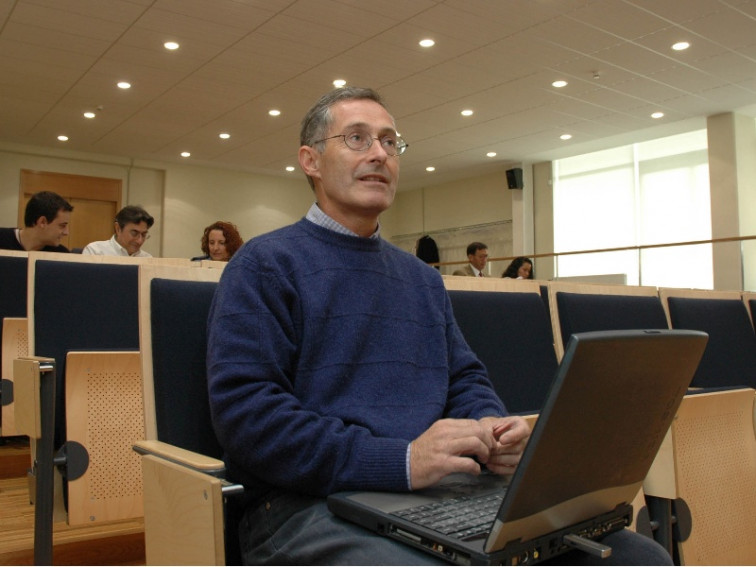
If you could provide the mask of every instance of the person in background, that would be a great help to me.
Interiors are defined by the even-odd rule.
[[[114,224],[115,233],[110,240],[92,242],[83,249],[82,254],[116,256],[151,257],[151,253],[141,250],[142,246],[150,236],[149,229],[154,225],[154,218],[140,206],[130,205],[121,209],[116,216]]]
[[[526,257],[518,257],[513,260],[503,273],[501,278],[522,279],[534,279],[532,261]]]
[[[192,261],[206,260],[221,261],[228,261],[242,245],[243,241],[236,226],[229,222],[221,221],[217,221],[204,229],[203,235],[201,239],[201,249],[205,255],[192,258]]]
[[[25,208],[24,223],[24,228],[0,228],[0,249],[26,251],[69,252],[67,248],[61,244],[61,239],[69,234],[68,230],[73,206],[67,201],[56,193],[48,191],[43,191],[32,195]]]
[[[467,256],[469,261],[468,265],[461,269],[454,271],[453,275],[477,277],[487,277],[483,272],[487,263],[488,255],[488,249],[486,244],[479,242],[473,242],[467,246]]]

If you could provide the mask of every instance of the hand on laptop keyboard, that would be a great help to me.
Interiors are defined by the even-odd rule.
[[[446,475],[459,472],[477,475],[481,470],[479,462],[498,474],[511,474],[513,468],[519,462],[520,456],[530,434],[530,428],[522,417],[514,416],[500,418],[484,418],[480,420],[444,419],[437,421],[424,433],[412,442],[410,452],[411,489],[418,489],[433,485]]]

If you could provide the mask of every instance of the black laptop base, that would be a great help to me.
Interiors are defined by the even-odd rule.
[[[476,553],[467,546],[458,548],[451,544],[442,545],[438,541],[438,534],[428,533],[428,537],[424,537],[415,526],[414,533],[404,528],[400,519],[389,521],[384,525],[372,526],[372,530],[401,542],[426,551],[452,564],[465,565],[531,565],[543,562],[576,549],[596,555],[600,553],[600,546],[591,546],[595,549],[588,548],[594,541],[630,525],[633,515],[633,507],[627,503],[619,506],[612,511],[586,521],[560,529],[527,542],[515,541],[508,543],[501,551],[489,553],[483,552],[482,545],[486,538],[480,538],[480,552]],[[571,541],[564,540],[566,536],[579,536]],[[352,518],[359,523],[358,518]]]

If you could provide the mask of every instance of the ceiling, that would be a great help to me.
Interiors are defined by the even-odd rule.
[[[400,190],[427,186],[532,162],[555,158],[705,126],[705,117],[730,110],[756,117],[756,0],[0,0],[0,142],[67,149],[144,160],[191,163],[286,176],[285,166],[296,165],[299,121],[310,105],[339,77],[351,85],[370,86],[381,92],[410,148],[402,158]],[[679,53],[671,49],[672,43],[687,40],[692,47]],[[435,46],[426,50],[417,44],[423,38],[435,39]],[[171,39],[181,46],[170,52],[162,45]],[[559,90],[550,85],[558,78],[569,82]],[[123,79],[133,84],[127,91],[115,87]],[[94,119],[83,119],[83,111],[95,111]],[[649,117],[656,110],[666,114],[659,120]],[[459,114],[466,108],[475,111],[469,118]],[[272,108],[282,111],[276,118],[267,114]],[[55,139],[60,133],[70,137],[66,143]]]

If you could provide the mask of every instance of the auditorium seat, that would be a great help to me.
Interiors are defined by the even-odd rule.
[[[2,293],[0,293],[0,321],[2,325],[2,349],[0,353],[0,404],[2,408],[0,415],[0,437],[9,437],[18,435],[15,424],[15,407],[13,401],[13,360],[18,356],[25,356],[28,352],[26,323],[28,254],[20,251],[0,250],[0,276],[2,280]]]
[[[455,318],[468,344],[485,366],[495,390],[511,413],[525,415],[539,413],[557,369],[557,361],[552,338],[550,321],[537,282],[497,278],[473,278],[458,276],[444,276],[444,282],[451,300]]]
[[[718,291],[694,289],[660,288],[659,293],[672,328],[700,330],[708,333],[710,338],[702,360],[692,382],[694,387],[745,387],[756,388],[756,334],[740,291]]]
[[[657,288],[650,286],[630,286],[615,284],[599,284],[568,282],[549,282],[549,297],[551,309],[552,326],[559,358],[563,357],[564,347],[572,334],[591,331],[641,329],[664,329],[668,327],[664,311],[658,296]]]
[[[55,390],[50,413],[55,416],[50,441],[32,440],[33,480],[43,473],[40,467],[51,466],[56,479],[51,493],[32,486],[32,496],[38,508],[50,509],[56,520],[75,525],[142,517],[142,487],[139,460],[131,450],[131,443],[144,436],[144,418],[139,350],[137,277],[139,265],[147,263],[191,263],[182,259],[129,258],[30,252],[28,262],[28,344],[31,357],[52,359],[55,365]],[[66,458],[52,466],[52,459],[39,458],[40,447],[47,447]],[[35,519],[35,541],[40,530]]]
[[[227,526],[236,526],[235,507],[224,502],[230,492],[240,492],[243,488],[229,485],[223,478],[225,471],[221,448],[214,434],[210,417],[205,361],[208,311],[222,270],[213,268],[168,268],[157,266],[143,266],[140,270],[140,324],[146,424],[146,438],[134,444],[134,450],[141,455],[144,484],[146,564],[238,564],[240,560],[236,532],[226,538]]]

